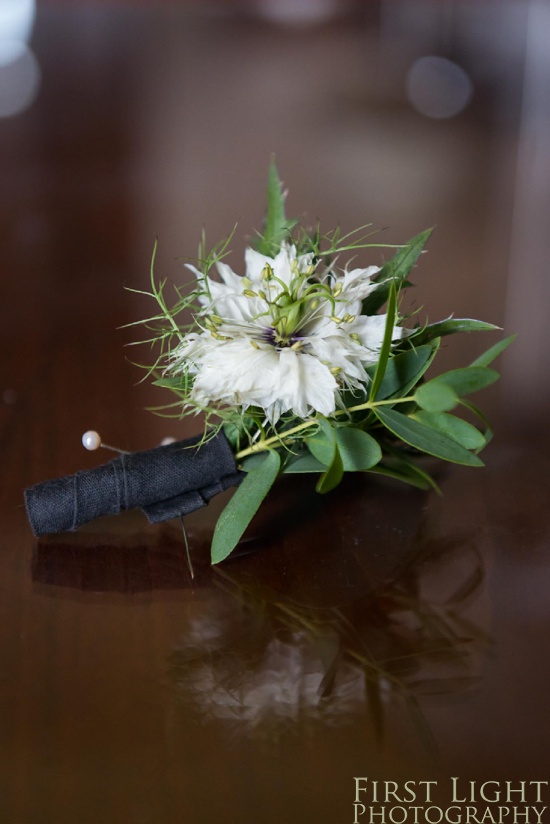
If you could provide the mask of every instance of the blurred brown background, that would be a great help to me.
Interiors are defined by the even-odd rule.
[[[266,165],[273,152],[289,192],[288,211],[312,223],[349,228],[368,222],[381,229],[380,242],[401,242],[428,226],[437,226],[429,250],[418,268],[413,306],[423,306],[431,321],[453,314],[487,319],[520,336],[502,363],[504,379],[489,401],[517,434],[545,427],[548,399],[546,339],[550,140],[546,28],[549,24],[547,5],[537,2],[332,2],[326,0],[232,3],[63,3],[4,0],[2,8],[4,55],[0,69],[0,157],[2,185],[2,388],[8,400],[21,396],[57,346],[69,346],[80,329],[117,343],[108,360],[124,357],[122,346],[133,337],[115,328],[147,313],[148,308],[123,288],[145,286],[154,238],[159,237],[158,275],[180,279],[182,260],[194,256],[203,226],[213,244],[239,223],[231,263],[238,271],[245,240],[262,223]],[[480,350],[490,340],[473,337],[451,342],[444,356],[454,365]],[[124,438],[101,399],[89,398],[89,420]],[[105,392],[115,400],[119,389],[110,377],[111,363],[103,363]],[[156,425],[138,414],[140,432]],[[18,55],[12,43],[18,35],[27,41]],[[136,389],[135,409],[147,402]],[[382,252],[374,252],[365,263],[381,261]]]
[[[2,456],[0,574],[0,818],[11,824],[93,822],[336,822],[352,820],[353,775],[409,779],[541,780],[548,751],[549,555],[547,421],[550,402],[548,339],[550,230],[550,8],[544,0],[365,0],[250,0],[246,2],[73,2],[0,0],[0,290],[0,439]],[[229,581],[208,569],[208,537],[217,503],[188,523],[198,578],[191,586],[178,525],[150,529],[138,515],[102,522],[76,534],[37,543],[31,536],[21,500],[24,486],[106,460],[79,447],[81,432],[96,427],[110,444],[139,450],[196,428],[154,417],[144,407],[167,399],[142,383],[132,360],[147,361],[149,352],[124,348],[138,333],[120,327],[155,311],[146,299],[124,289],[147,287],[152,249],[158,236],[157,275],[179,281],[184,260],[195,255],[203,226],[214,244],[238,225],[230,264],[239,272],[246,239],[262,222],[267,165],[273,152],[288,191],[288,213],[348,230],[372,221],[382,242],[401,243],[430,225],[437,228],[416,270],[412,304],[433,321],[450,315],[483,318],[519,335],[500,363],[502,381],[479,398],[497,428],[482,472],[453,467],[443,478],[444,499],[358,480],[327,500],[289,485],[290,500],[257,528],[251,554],[224,566]],[[466,364],[499,336],[457,336],[447,340],[437,368]],[[363,265],[383,260],[375,249]]]

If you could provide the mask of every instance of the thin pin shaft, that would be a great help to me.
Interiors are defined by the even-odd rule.
[[[184,543],[186,551],[186,557],[191,579],[194,580],[194,571],[192,562],[190,554],[190,550],[188,538],[184,522],[184,519],[182,515],[180,515],[180,520],[182,528]]]
[[[120,454],[130,454],[129,451],[117,448],[101,442],[100,447],[117,453]]]

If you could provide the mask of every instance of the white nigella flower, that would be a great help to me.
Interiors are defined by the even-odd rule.
[[[197,321],[202,331],[188,333],[174,351],[171,372],[185,371],[194,376],[191,400],[201,407],[216,403],[245,409],[250,406],[261,407],[270,422],[274,423],[287,411],[303,419],[315,412],[328,416],[335,412],[340,388],[359,388],[368,380],[365,367],[377,361],[384,334],[386,315],[361,316],[361,302],[376,286],[370,279],[380,268],[373,266],[339,273],[316,272],[312,254],[298,255],[293,245],[284,244],[275,258],[267,257],[250,248],[245,251],[246,277],[238,276],[226,263],[218,262],[217,269],[221,282],[205,276],[193,267],[199,282],[199,299],[203,309]],[[394,327],[394,340],[402,336],[402,328]]]

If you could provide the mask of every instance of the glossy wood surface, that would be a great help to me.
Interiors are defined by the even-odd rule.
[[[289,29],[227,5],[225,14],[210,14],[200,7],[54,6],[40,8],[31,44],[41,69],[41,86],[31,108],[0,123],[2,266],[0,443],[2,456],[0,557],[0,819],[8,824],[227,822],[353,822],[354,775],[383,780],[435,780],[443,806],[450,775],[466,780],[542,780],[548,777],[550,662],[550,544],[548,506],[547,375],[525,392],[522,365],[516,356],[502,361],[503,381],[480,400],[497,424],[483,471],[452,467],[439,470],[443,497],[356,477],[321,499],[302,478],[276,488],[233,560],[211,569],[208,540],[223,500],[187,519],[196,579],[190,579],[178,522],[150,528],[139,512],[99,521],[75,533],[35,541],[26,522],[22,493],[26,485],[96,465],[110,456],[86,453],[79,444],[82,431],[96,427],[108,442],[129,450],[154,446],[164,435],[189,436],[199,423],[165,421],[144,410],[165,399],[145,385],[132,361],[147,359],[147,352],[124,348],[136,335],[122,326],[152,311],[147,301],[123,288],[145,288],[155,234],[160,240],[158,274],[181,279],[181,258],[194,254],[203,223],[213,243],[240,221],[232,263],[237,270],[245,239],[261,221],[265,167],[274,150],[289,190],[289,211],[349,228],[372,219],[394,243],[436,222],[439,228],[416,276],[415,305],[429,308],[430,320],[455,312],[514,326],[516,278],[531,289],[534,271],[514,271],[508,255],[515,225],[523,50],[505,75],[498,60],[490,83],[470,65],[477,91],[469,109],[451,121],[428,120],[412,109],[402,94],[405,66],[414,56],[386,15],[356,13],[317,27]],[[453,338],[441,357],[446,366],[470,361],[489,341]],[[533,315],[527,353],[544,351],[543,318]]]

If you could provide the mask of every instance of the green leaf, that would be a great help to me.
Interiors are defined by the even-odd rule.
[[[472,362],[471,367],[486,367],[497,357],[516,339],[517,335],[514,334],[502,340],[494,345]]]
[[[274,482],[278,474],[280,466],[280,457],[276,451],[269,450],[263,453],[263,460],[250,470],[221,514],[216,525],[213,538],[211,552],[211,564],[216,564],[228,557],[237,544]]]
[[[322,493],[328,492],[337,486],[340,482],[343,476],[344,469],[342,459],[338,447],[335,431],[327,419],[322,418],[319,420],[320,430],[312,437],[307,440],[308,447],[314,456],[318,460],[327,468],[319,480],[316,486],[317,492]]]
[[[290,456],[283,468],[283,472],[286,474],[301,473],[321,473],[325,472],[327,467],[311,454],[310,453],[306,453],[295,456]]]
[[[420,379],[430,364],[435,353],[433,345],[426,345],[394,355],[388,362],[384,376],[376,395],[376,400],[381,400],[393,396],[398,396],[406,394],[411,385],[415,385]],[[366,371],[372,379],[377,366],[371,366]],[[361,403],[355,399],[354,404]]]
[[[395,435],[409,445],[434,456],[452,462],[472,466],[482,466],[483,462],[475,455],[471,454],[468,450],[442,432],[392,409],[386,409],[379,407],[373,410],[380,421]]]
[[[445,412],[454,408],[460,400],[453,388],[446,383],[441,381],[433,380],[418,387],[415,393],[415,400],[420,407],[429,412]]]
[[[368,433],[350,426],[346,426],[335,429],[336,440],[344,471],[366,471],[376,464],[382,457],[381,449],[377,441]],[[313,447],[322,458],[324,462],[322,462],[312,454],[308,453],[289,457],[283,468],[284,474],[307,473],[324,473],[334,459],[331,443],[323,438],[319,437]]]
[[[257,251],[266,256],[273,257],[279,252],[282,242],[296,224],[295,220],[287,220],[285,216],[285,196],[274,159],[272,160],[268,172],[267,201],[267,210],[263,233],[257,244]]]
[[[369,294],[363,302],[362,313],[369,315],[375,314],[384,304],[388,298],[391,282],[398,287],[408,285],[407,278],[432,233],[432,229],[428,229],[413,238],[403,247],[399,249],[392,259],[385,264],[374,279],[379,284],[378,288]]]
[[[384,377],[390,356],[393,333],[396,318],[397,298],[396,288],[393,282],[390,285],[387,312],[387,316],[383,340],[375,373],[370,387],[369,398],[374,399],[376,395]]]
[[[336,437],[338,448],[342,461],[344,471],[362,471],[369,470],[381,460],[382,452],[377,440],[366,432],[353,427],[340,427],[336,429]]]
[[[461,404],[468,409],[482,421],[486,428],[483,434],[484,439],[486,444],[490,442],[493,437],[493,430],[487,418],[484,414],[475,404],[468,400],[469,401],[462,400]]]
[[[336,446],[334,431],[326,419],[319,419],[320,430],[312,436],[306,439],[306,443],[313,456],[323,465],[325,469],[333,463]]]
[[[432,412],[420,410],[412,416],[417,420],[442,432],[455,440],[467,449],[477,450],[482,448],[487,444],[484,436],[476,427],[460,418],[443,412]]]
[[[500,378],[499,373],[494,370],[484,367],[471,366],[453,370],[438,376],[433,380],[444,383],[452,388],[458,396],[467,395],[480,390],[490,385]]]
[[[385,462],[381,462],[369,471],[369,472],[398,480],[420,489],[425,490],[433,488],[439,491],[437,485],[429,475],[429,474],[421,470],[412,463],[397,462],[390,465]]]
[[[333,462],[316,484],[316,492],[323,494],[328,492],[335,488],[341,482],[344,472],[342,459],[338,450],[336,448]]]
[[[430,474],[419,466],[418,459],[411,456],[407,445],[402,447],[387,443],[383,446],[388,454],[385,460],[392,469],[397,469],[407,476],[407,482],[424,489],[432,488],[439,494],[441,494],[441,490]]]
[[[241,469],[248,473],[255,470],[259,467],[263,465],[264,460],[266,452],[264,451],[258,451],[260,452],[253,453],[241,460],[239,465]]]
[[[500,327],[481,321],[473,319],[461,319],[449,318],[444,320],[418,329],[411,335],[410,340],[416,345],[425,344],[436,338],[461,332],[490,331],[498,330]]]

